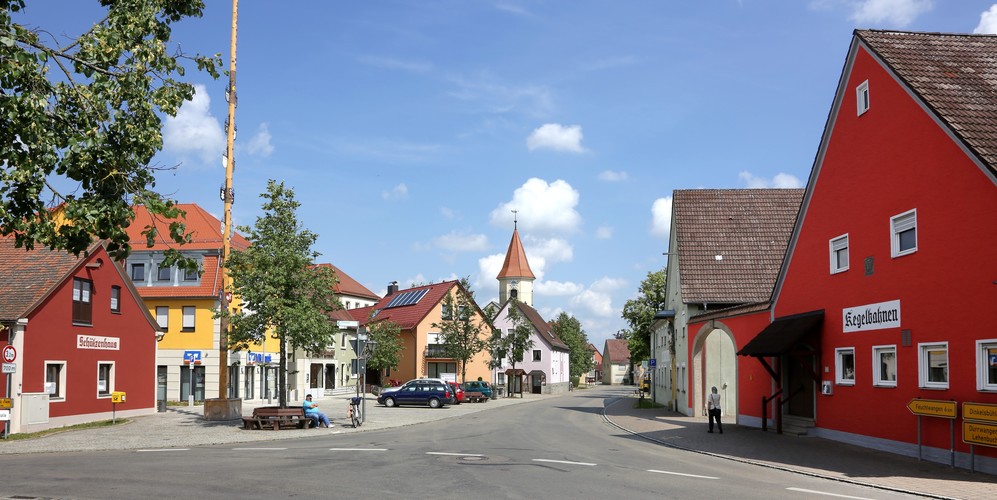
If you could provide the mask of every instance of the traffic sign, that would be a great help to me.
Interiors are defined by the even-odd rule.
[[[957,415],[957,403],[954,401],[928,400],[915,398],[908,403],[907,408],[914,414],[920,416],[928,416],[955,419]]]
[[[0,421],[9,421],[10,419],[10,410],[0,410]]]
[[[2,370],[0,370],[0,373],[5,374],[11,374],[16,373],[16,366],[18,366],[14,363],[2,363]]]
[[[963,405],[963,418],[966,420],[971,420],[981,422],[988,422],[997,423],[997,404],[974,403],[964,402]]]
[[[8,409],[12,408],[12,399],[10,398],[0,398],[0,409]]]
[[[8,345],[3,348],[2,353],[3,361],[6,362],[11,363],[15,361],[17,356],[17,351],[12,345]]]
[[[969,444],[997,447],[997,425],[993,424],[969,421],[963,420],[963,433],[962,431],[963,442]]]
[[[649,361],[649,367],[652,368],[656,368],[656,358],[650,358]]]

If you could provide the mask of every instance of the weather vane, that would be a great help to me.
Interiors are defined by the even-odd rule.
[[[514,209],[510,211],[514,214],[514,230],[516,230],[518,225],[517,216],[518,212],[519,211]]]

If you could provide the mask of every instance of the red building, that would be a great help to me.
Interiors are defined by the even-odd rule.
[[[957,418],[919,417],[923,458],[965,467],[997,473],[997,448],[970,445],[963,442],[963,403],[997,404],[997,236],[997,62],[997,37],[991,36],[856,30],[769,309],[759,313],[718,312],[690,321],[690,333],[723,327],[734,334],[738,346],[739,424],[762,425],[763,397],[778,397],[763,405],[768,426],[777,414],[792,420],[814,435],[917,457],[919,420],[907,407],[915,399],[957,402]],[[954,428],[954,456],[950,456],[950,428]]]
[[[28,432],[111,418],[113,409],[116,416],[132,416],[155,412],[155,364],[157,327],[134,288],[100,243],[93,245],[84,256],[78,258],[67,253],[38,248],[30,251],[14,247],[13,238],[0,238],[0,282],[4,290],[0,297],[0,343],[8,360],[13,357],[14,374],[0,376],[0,387],[8,388],[13,405],[9,415],[9,433]],[[111,403],[114,392],[125,392],[124,402]]]

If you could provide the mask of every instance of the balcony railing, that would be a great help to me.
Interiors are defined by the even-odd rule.
[[[430,358],[442,358],[449,359],[445,352],[445,345],[441,344],[427,344],[425,352],[425,357]]]

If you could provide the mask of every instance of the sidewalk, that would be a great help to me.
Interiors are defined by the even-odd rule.
[[[814,437],[795,437],[724,423],[724,434],[707,434],[707,417],[688,417],[662,409],[634,409],[636,397],[630,396],[610,402],[603,413],[609,422],[623,430],[663,445],[725,458],[809,475],[896,491],[939,498],[977,499],[997,497],[997,477],[983,473],[973,473],[965,469],[954,469],[944,465]]]

